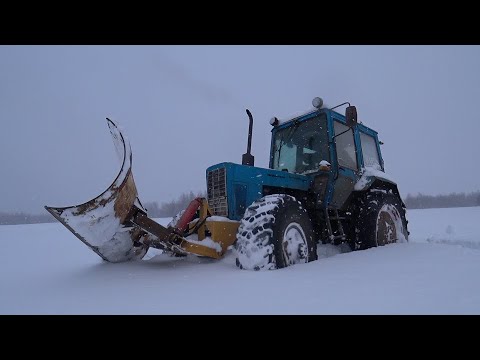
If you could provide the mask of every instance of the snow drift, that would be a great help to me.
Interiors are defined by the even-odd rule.
[[[150,249],[143,261],[115,264],[103,261],[59,223],[27,225],[0,225],[0,314],[480,314],[480,222],[480,207],[466,208],[413,210],[407,211],[410,233],[410,242],[349,253],[347,248],[328,245],[318,246],[319,260],[274,271],[260,272],[240,270],[235,265],[234,254],[227,254],[223,259],[215,260],[190,255],[185,258],[174,258]],[[165,226],[171,219],[158,219]]]

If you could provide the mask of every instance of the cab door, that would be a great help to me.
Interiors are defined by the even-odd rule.
[[[333,180],[334,184],[333,189],[333,193],[329,205],[337,209],[341,209],[354,189],[354,186],[358,178],[359,170],[359,161],[356,143],[356,137],[354,129],[346,126],[343,118],[332,116],[333,129],[333,156],[335,160],[334,167]]]

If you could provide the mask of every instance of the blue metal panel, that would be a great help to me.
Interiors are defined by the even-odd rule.
[[[234,204],[234,213],[237,214],[244,214],[245,211],[249,204],[247,204],[247,194],[248,184],[241,183],[236,181],[234,185],[234,200],[233,198]]]
[[[207,173],[212,170],[222,167],[226,168],[226,179],[229,219],[240,220],[244,213],[240,211],[243,206],[240,202],[246,201],[245,206],[247,207],[256,200],[263,196],[263,187],[268,186],[307,191],[310,186],[312,181],[312,177],[284,172],[275,170],[236,164],[234,163],[225,162],[211,166],[207,169]],[[241,190],[242,186],[246,188],[246,194]]]

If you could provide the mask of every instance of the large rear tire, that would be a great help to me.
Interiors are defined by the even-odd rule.
[[[359,205],[356,226],[356,249],[367,249],[372,247],[383,246],[392,243],[407,242],[409,233],[407,228],[406,211],[399,196],[387,190],[379,189],[371,189],[361,201]]]
[[[237,239],[235,245],[237,266],[242,269],[265,270],[277,269],[300,263],[306,263],[317,259],[316,246],[313,235],[311,220],[306,210],[301,203],[291,196],[283,194],[275,194],[266,196],[252,203],[246,210],[237,232]]]

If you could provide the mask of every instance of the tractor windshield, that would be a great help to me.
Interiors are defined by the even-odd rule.
[[[311,173],[317,171],[322,160],[330,161],[328,146],[327,122],[325,113],[320,115],[312,119],[294,123],[289,127],[276,131],[274,139],[274,147],[272,163],[272,168],[278,170],[301,174]]]

